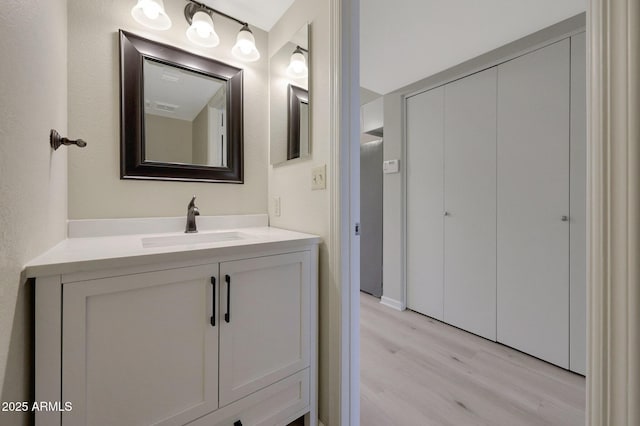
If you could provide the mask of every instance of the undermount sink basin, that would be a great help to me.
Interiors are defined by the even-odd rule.
[[[142,238],[142,242],[143,248],[163,247],[167,246],[180,245],[203,244],[217,242],[241,240],[241,239],[245,238],[244,234],[234,231],[230,231],[228,232],[198,233],[177,235],[163,236]]]

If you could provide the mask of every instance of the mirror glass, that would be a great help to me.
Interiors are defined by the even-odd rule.
[[[226,151],[226,128],[225,124],[226,106],[226,81],[212,76],[207,76],[146,58],[143,65],[144,70],[145,124],[145,160],[164,163],[177,163],[221,167],[227,167]]]
[[[309,133],[310,114],[308,89],[309,85],[310,55],[309,48],[309,25],[305,24],[277,52],[270,57],[270,161],[272,165],[281,164],[293,159],[308,157],[311,151]]]
[[[158,43],[120,30],[121,86],[121,179],[183,180],[234,183],[243,183],[243,124],[242,89],[243,71],[238,68],[170,46]]]

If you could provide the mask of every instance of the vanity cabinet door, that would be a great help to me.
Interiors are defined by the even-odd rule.
[[[220,263],[221,320],[220,325],[220,407],[226,405],[309,366],[310,330],[310,252],[299,252],[287,254]]]
[[[218,317],[213,325],[212,314],[219,315],[218,309],[213,310],[213,299],[218,300],[218,285],[212,285],[212,277],[217,278],[218,264],[175,269],[63,284],[63,357],[62,382],[63,400],[72,402],[73,410],[62,414],[63,425],[182,425],[216,409],[218,405]]]

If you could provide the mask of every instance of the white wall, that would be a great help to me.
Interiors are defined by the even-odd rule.
[[[276,53],[297,31],[307,21],[311,22],[310,66],[311,78],[310,94],[311,116],[311,157],[293,160],[282,165],[269,167],[269,213],[271,225],[288,229],[313,233],[322,236],[323,242],[320,247],[320,298],[319,415],[324,424],[329,425],[329,396],[331,391],[338,392],[329,388],[329,365],[330,351],[338,351],[338,344],[329,338],[329,296],[331,289],[328,248],[329,232],[329,190],[311,190],[311,168],[318,165],[327,164],[328,181],[332,180],[332,171],[329,163],[330,119],[330,0],[297,0],[269,33],[269,54]],[[281,217],[275,217],[273,210],[273,198],[277,195],[281,200]]]
[[[360,105],[363,105],[372,101],[382,96],[382,95],[373,91],[360,87]],[[360,142],[362,144],[373,141],[376,141],[381,139],[380,137],[364,133],[361,133]]]
[[[30,285],[26,286],[21,276],[22,266],[28,261],[64,238],[67,213],[67,151],[78,148],[61,147],[56,153],[49,146],[49,130],[55,128],[64,136],[67,132],[67,6],[65,0],[52,0],[44,1],[22,0],[4,2],[0,14],[0,50],[2,57],[0,64],[0,124],[0,365],[1,401],[18,401],[29,400],[33,372],[31,366],[32,353],[31,336],[33,329],[30,299],[33,290]],[[29,424],[28,414],[0,412],[0,422],[3,426]]]
[[[69,133],[86,139],[89,145],[82,150],[75,150],[70,153],[69,182],[69,219],[159,216],[183,216],[191,196],[196,194],[201,213],[205,215],[248,213],[264,213],[267,209],[268,89],[268,72],[267,35],[264,31],[253,28],[257,46],[262,55],[261,60],[249,64],[236,60],[230,53],[240,26],[235,22],[222,18],[215,18],[216,30],[222,40],[217,48],[199,48],[186,39],[187,22],[184,18],[185,1],[165,1],[165,8],[173,23],[172,29],[165,31],[149,30],[134,21],[129,11],[135,2],[127,0],[69,0],[68,30],[69,64]],[[120,180],[119,169],[120,147],[118,29],[123,29],[154,40],[207,56],[244,69],[244,159],[245,181],[244,185],[232,184]]]

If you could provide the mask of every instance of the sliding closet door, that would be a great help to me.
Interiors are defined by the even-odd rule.
[[[443,316],[443,111],[444,89],[440,87],[411,97],[406,100],[407,208],[407,278],[407,305],[411,309],[441,320]]]
[[[444,321],[489,339],[496,340],[496,86],[497,68],[492,68],[449,84],[445,86],[445,189],[444,298]]]
[[[569,124],[570,63],[569,40],[567,39],[498,66],[498,183],[497,236],[498,240],[497,333],[498,341],[568,369],[569,355],[569,221]]]

